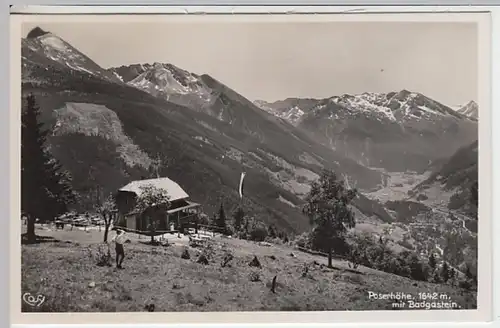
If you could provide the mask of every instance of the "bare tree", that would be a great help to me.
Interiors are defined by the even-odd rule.
[[[158,153],[156,157],[152,161],[150,169],[151,171],[151,175],[153,175],[157,178],[160,178],[160,174],[159,173],[160,169],[162,166],[162,160],[160,154]]]
[[[152,161],[149,170],[149,175],[152,177],[156,178],[160,178],[160,173],[161,169],[165,169],[170,167],[174,163],[173,158],[169,157],[163,157],[162,153],[157,153],[155,158]]]
[[[108,195],[108,197],[104,198],[102,188],[98,187],[96,191],[96,198],[95,211],[103,218],[104,222],[104,243],[106,243],[108,239],[109,230],[111,225],[113,222],[117,212],[115,200],[112,194]]]

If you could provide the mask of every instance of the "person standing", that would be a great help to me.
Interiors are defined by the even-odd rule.
[[[125,234],[122,229],[117,229],[116,234],[112,239],[111,241],[115,243],[116,261],[116,265],[118,269],[123,269],[122,264],[125,256],[124,249],[124,244],[126,240],[125,235]]]

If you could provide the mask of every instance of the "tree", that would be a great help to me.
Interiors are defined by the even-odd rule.
[[[236,231],[240,231],[241,227],[242,229],[243,220],[245,216],[245,214],[244,210],[240,207],[239,206],[233,214],[233,222],[235,230]]]
[[[217,226],[218,220],[217,213],[213,213],[213,215],[210,221],[210,225],[213,226]]]
[[[33,95],[28,95],[22,114],[21,145],[21,187],[22,191],[21,202],[22,211],[28,216],[26,239],[30,242],[34,242],[36,238],[35,233],[35,221],[37,217],[42,221],[49,221],[53,220],[58,216],[68,211],[68,206],[76,201],[76,196],[71,187],[71,178],[69,174],[63,171],[59,162],[51,155],[46,146],[48,131],[42,129],[43,124],[39,122],[40,110]]]
[[[254,218],[249,218],[247,222],[247,237],[249,240],[256,241],[260,242],[265,240],[268,236],[268,232],[266,227],[264,223],[259,221]]]
[[[473,276],[470,265],[468,264],[466,264],[466,266],[465,275],[467,279],[473,279]]]
[[[450,267],[449,272],[449,280],[451,281],[452,285],[455,283],[455,278],[457,277],[456,270],[452,267]]]
[[[473,206],[472,211],[473,216],[474,214],[476,221],[478,218],[478,200],[479,202],[478,196],[479,198],[478,191],[478,183],[477,181],[471,186],[470,190],[471,196],[470,202],[471,202]]]
[[[448,282],[448,281],[450,278],[450,268],[447,262],[445,260],[441,268],[441,278],[444,283]]]
[[[272,224],[271,224],[268,229],[268,231],[269,237],[273,239],[277,238],[277,234],[276,227]]]
[[[456,266],[460,265],[464,260],[464,251],[468,246],[468,238],[464,232],[453,227],[452,225],[448,225],[443,235],[444,241],[444,250],[443,259],[450,263],[451,265]]]
[[[220,228],[222,233],[226,233],[227,232],[226,219],[225,211],[223,205],[223,203],[221,203],[218,214],[216,224],[217,227]]]
[[[430,268],[432,268],[432,270],[435,270],[437,263],[436,258],[434,253],[431,253],[430,257],[429,255],[428,263]]]
[[[110,226],[114,219],[116,214],[116,208],[115,199],[111,193],[107,198],[102,197],[102,189],[98,188],[96,192],[96,198],[95,211],[103,218],[105,227],[104,228],[104,233],[103,242],[107,244]]]
[[[478,207],[478,183],[476,180],[471,187],[471,200],[475,207]]]
[[[415,280],[423,281],[427,281],[428,279],[428,269],[425,265],[425,264],[420,261],[420,259],[417,254],[413,253],[412,253],[408,259],[408,263],[411,271],[411,278]]]
[[[439,271],[435,271],[433,277],[433,282],[437,283],[441,283],[441,276]]]
[[[170,201],[170,197],[165,189],[161,188],[158,188],[153,185],[141,186],[140,189],[141,191],[136,200],[135,209],[138,213],[138,214],[149,218],[149,225],[151,240],[151,244],[155,244],[154,237],[156,231],[157,223],[157,218],[158,214],[166,211],[171,205]]]
[[[470,263],[466,263],[465,274],[467,280],[472,281],[476,286],[477,284],[477,265],[473,267],[472,266]]]
[[[337,179],[337,175],[332,171],[328,170],[324,170],[319,179],[311,184],[311,189],[306,197],[306,204],[303,209],[304,213],[309,217],[316,231],[321,231],[322,244],[326,246],[328,250],[328,266],[332,268],[332,248],[338,238],[344,238],[347,231],[355,226],[355,219],[353,211],[348,207],[349,203],[357,196],[357,189],[351,189],[345,186],[345,181]]]

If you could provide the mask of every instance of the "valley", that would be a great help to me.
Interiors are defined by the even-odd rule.
[[[91,209],[93,189],[102,188],[110,194],[130,181],[157,175],[170,177],[185,188],[193,200],[203,204],[203,211],[211,217],[222,203],[230,214],[240,206],[247,213],[292,235],[297,235],[311,228],[308,220],[301,211],[305,196],[323,169],[332,169],[361,193],[352,203],[358,219],[357,230],[379,235],[388,235],[397,249],[418,249],[424,255],[444,242],[442,234],[451,226],[460,234],[469,233],[475,239],[474,225],[478,224],[466,201],[470,184],[477,180],[477,155],[464,155],[462,150],[477,141],[477,103],[471,102],[456,111],[419,93],[403,90],[383,94],[369,93],[333,96],[325,99],[287,99],[273,103],[249,100],[212,76],[190,72],[169,63],[137,64],[104,69],[63,39],[48,32],[38,32],[22,41],[23,69],[23,95],[34,94],[41,108],[45,127],[51,130],[49,149],[71,175],[74,189],[79,193],[81,201],[75,210],[86,211]],[[456,153],[467,158],[466,167],[447,165]],[[238,194],[239,177],[242,172],[247,172],[243,200]],[[453,199],[460,199],[460,204],[449,207]],[[447,178],[442,180],[444,169]]]

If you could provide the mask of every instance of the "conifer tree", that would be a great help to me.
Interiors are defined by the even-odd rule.
[[[434,253],[431,253],[430,257],[429,255],[428,263],[430,267],[434,270],[436,268],[437,262],[436,258]]]
[[[273,238],[277,238],[277,233],[276,228],[272,223],[269,227],[268,231],[269,237],[275,239]]]
[[[226,233],[227,231],[226,220],[225,211],[223,205],[223,203],[221,203],[219,210],[219,212],[217,218],[216,226],[220,228],[222,231],[222,233]]]
[[[450,268],[447,262],[445,261],[444,260],[441,270],[441,275],[442,281],[446,283],[450,278]]]
[[[473,204],[477,207],[478,207],[478,182],[476,181],[471,187],[470,189],[471,193],[471,200]]]
[[[239,206],[235,212],[234,211],[233,217],[233,221],[235,230],[239,232],[242,227],[243,222],[245,215],[245,214],[244,210],[240,207]]]
[[[34,95],[28,95],[22,114],[21,145],[21,209],[27,216],[27,229],[26,238],[28,242],[34,242],[36,238],[35,233],[35,220],[48,221],[54,220],[57,216],[68,211],[68,205],[72,203],[76,200],[76,196],[71,187],[70,182],[71,178],[67,172],[63,172],[60,164],[56,159],[52,157],[46,146],[48,131],[41,128],[43,124],[39,122],[40,110],[37,106]]]

